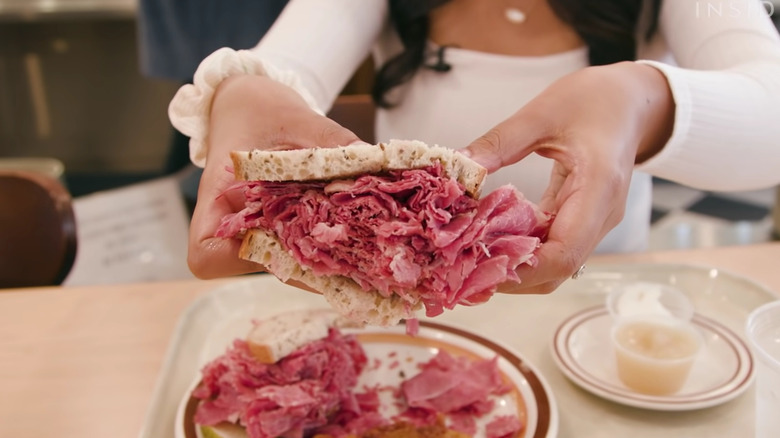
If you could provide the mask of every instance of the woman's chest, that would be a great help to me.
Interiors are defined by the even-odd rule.
[[[583,46],[584,44],[572,27],[562,21],[551,8],[546,0],[452,0],[430,12],[430,26],[429,39],[438,45],[449,45],[471,50],[489,53],[519,56],[540,56],[564,52]]]

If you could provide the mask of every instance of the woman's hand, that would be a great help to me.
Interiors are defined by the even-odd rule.
[[[556,215],[545,243],[537,250],[538,264],[533,267],[524,265],[517,271],[523,283],[504,284],[498,290],[509,293],[550,293],[577,271],[607,232],[617,225],[623,217],[628,189],[634,164],[651,157],[661,149],[671,134],[674,116],[674,103],[665,77],[653,67],[630,62],[599,67],[591,67],[571,74],[557,81],[516,113],[462,151],[492,171],[513,164],[533,152],[555,160],[549,185],[540,203],[541,208]]]
[[[239,259],[238,252],[241,240],[214,237],[214,233],[225,215],[239,211],[243,208],[243,195],[238,191],[225,191],[235,183],[229,151],[259,149],[273,150],[336,146],[350,144],[360,140],[353,133],[333,121],[314,112],[295,91],[266,77],[245,75],[230,77],[220,84],[213,99],[210,118],[207,163],[201,178],[196,204],[190,226],[189,238],[188,263],[191,271],[199,278],[213,278],[255,272],[263,268],[259,264]]]

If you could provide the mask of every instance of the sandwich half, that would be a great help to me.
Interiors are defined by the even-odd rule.
[[[534,253],[547,234],[551,217],[525,198],[518,189],[508,184],[480,198],[486,170],[468,157],[453,150],[416,141],[396,140],[376,145],[362,144],[331,148],[267,151],[233,152],[234,174],[247,199],[244,210],[224,218],[216,236],[243,238],[239,256],[260,264],[282,281],[296,280],[323,294],[328,303],[341,314],[361,323],[386,326],[414,319],[417,311],[424,307],[427,316],[435,316],[458,305],[472,305],[486,302],[503,281],[520,281],[514,270],[522,264],[535,264]]]
[[[389,374],[399,373],[394,356],[401,356],[403,345],[390,345],[384,335],[392,335],[392,331],[358,332],[350,329],[353,322],[329,308],[311,308],[285,311],[254,321],[246,337],[234,339],[224,352],[204,365],[187,402],[184,437],[195,438],[197,427],[204,438],[274,438],[279,437],[360,438],[466,438],[470,428],[476,429],[476,421],[483,418],[485,430],[500,430],[495,436],[513,436],[523,427],[519,418],[506,412],[491,416],[493,396],[502,396],[509,391],[496,359],[465,356],[451,356],[443,350],[414,365],[418,371],[407,378],[400,373],[398,382]],[[460,378],[469,380],[468,389],[454,383]]]

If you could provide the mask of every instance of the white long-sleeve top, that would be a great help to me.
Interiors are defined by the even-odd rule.
[[[659,30],[653,39],[637,48],[640,59],[665,73],[676,103],[674,134],[659,154],[637,167],[633,177],[623,221],[602,241],[597,251],[606,252],[643,250],[647,244],[651,198],[651,174],[705,190],[746,190],[780,184],[780,38],[760,0],[664,0],[659,19]],[[452,68],[446,75],[422,68],[404,88],[402,104],[391,110],[378,109],[376,125],[377,139],[408,138],[461,149],[510,115],[561,76],[588,66],[587,48],[541,57],[515,57],[448,48],[445,55]],[[266,35],[251,52],[267,68],[273,68],[279,79],[300,89],[312,106],[323,112],[328,109],[358,66],[372,51],[379,66],[401,48],[390,27],[386,0],[292,0]],[[533,155],[488,177],[484,192],[506,183],[514,184],[533,201],[538,201],[548,182],[552,161]],[[188,117],[185,110],[175,110],[177,97],[172,104],[171,118],[175,125]],[[206,156],[197,146],[192,157]]]

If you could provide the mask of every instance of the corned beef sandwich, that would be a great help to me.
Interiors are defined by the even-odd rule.
[[[429,360],[417,364],[419,372],[402,379],[399,384],[389,384],[365,379],[365,373],[375,372],[385,380],[392,364],[380,372],[381,358],[367,352],[353,328],[354,323],[331,309],[308,309],[283,312],[261,320],[253,321],[253,327],[245,338],[235,339],[225,352],[201,368],[200,381],[190,395],[196,404],[193,417],[189,418],[206,438],[357,438],[462,438],[479,435],[488,438],[514,438],[525,426],[516,415],[490,415],[495,403],[493,396],[499,396],[510,390],[499,369],[497,358],[485,359],[450,355],[444,348]],[[390,399],[382,398],[380,392],[391,395]]]
[[[384,145],[359,144],[333,148],[274,151],[233,152],[234,173],[245,193],[246,208],[224,218],[216,236],[243,238],[239,257],[259,263],[282,281],[296,280],[322,293],[331,306],[350,319],[374,325],[392,325],[403,319],[415,321],[415,311],[424,306],[426,316],[435,316],[458,305],[473,305],[487,302],[501,282],[519,280],[514,270],[522,264],[535,265],[534,252],[546,235],[551,218],[509,184],[479,198],[486,170],[477,163],[454,150],[413,141],[394,140]]]

